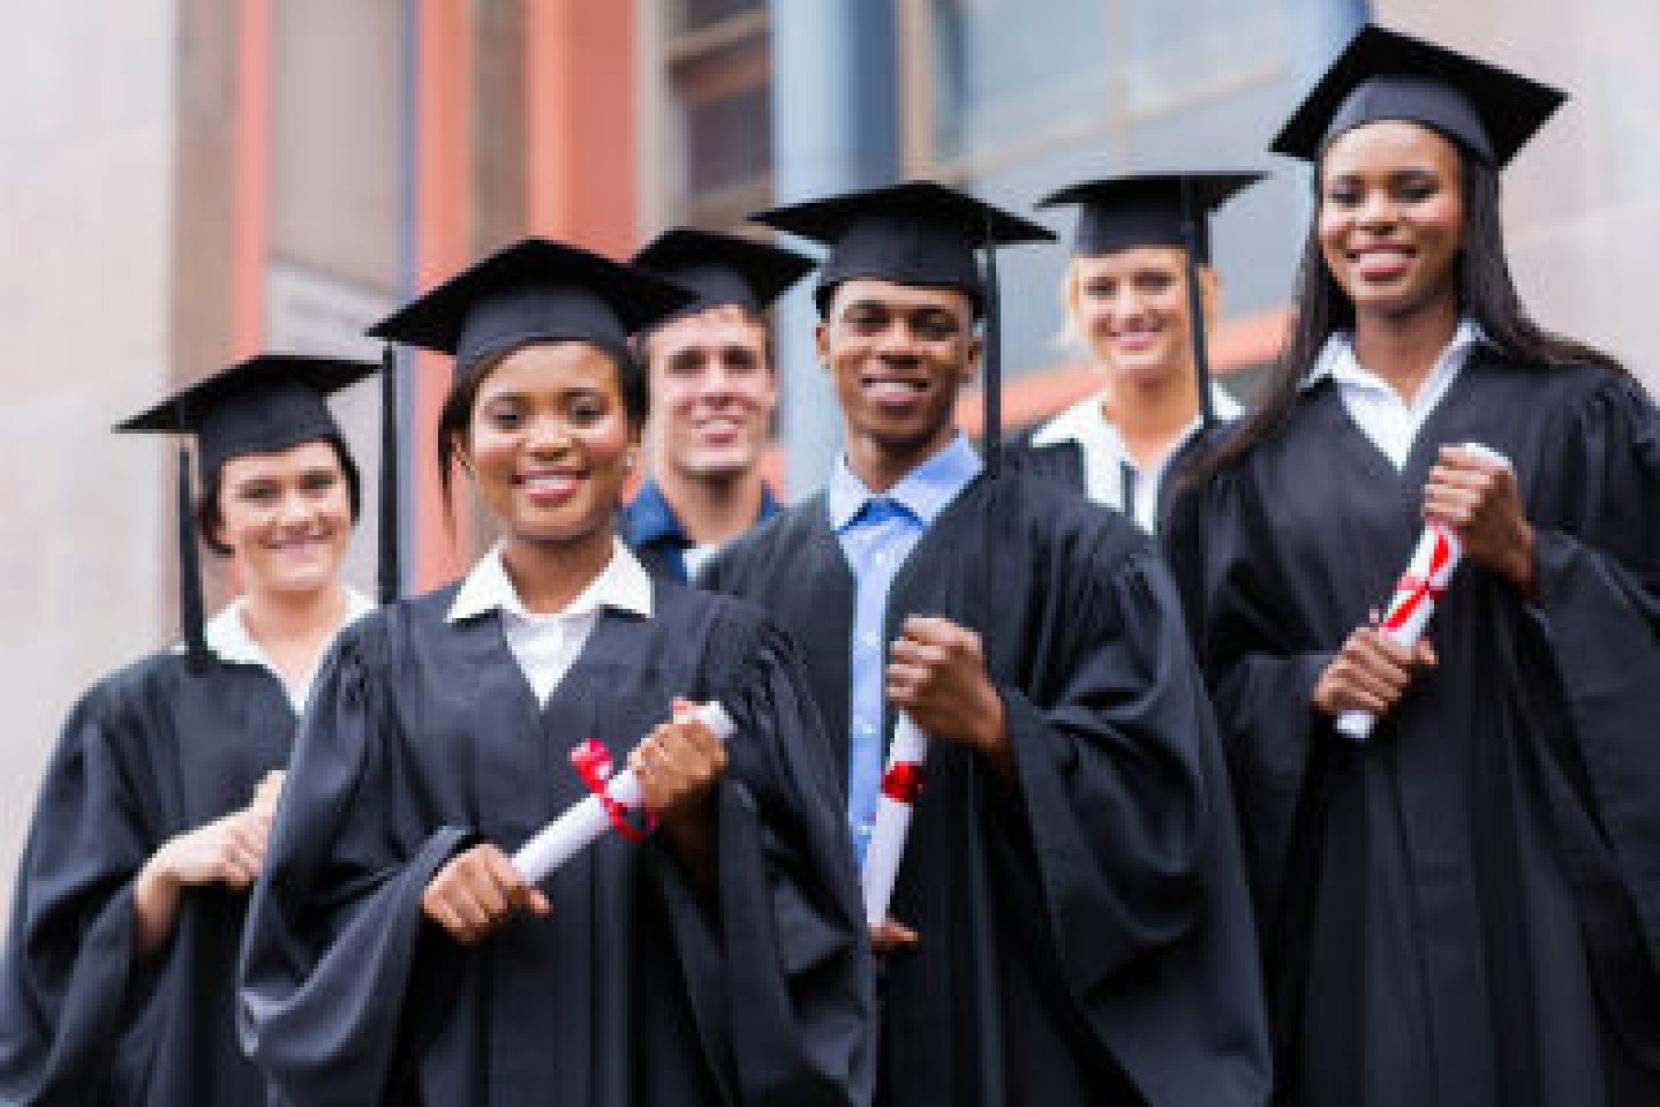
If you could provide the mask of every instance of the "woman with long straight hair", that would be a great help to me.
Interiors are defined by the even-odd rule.
[[[261,868],[284,769],[313,674],[338,631],[372,606],[342,581],[341,568],[361,500],[359,472],[325,403],[326,396],[376,372],[373,364],[286,355],[262,355],[199,382],[117,429],[195,435],[202,488],[192,511],[187,460],[180,455],[180,531],[184,645],[145,658],[97,683],[72,710],[42,785],[16,889],[0,989],[0,1103],[19,1104],[217,1105],[263,1102],[264,1080],[237,1045],[233,984],[250,887]],[[243,589],[240,597],[203,626],[194,553],[197,537],[230,563]]]
[[[244,1042],[287,1101],[299,1104],[669,1105],[863,1102],[871,1082],[869,963],[849,845],[835,807],[836,784],[794,646],[754,607],[650,577],[614,531],[647,411],[646,375],[630,355],[627,337],[691,301],[682,289],[582,250],[534,239],[511,246],[457,275],[378,325],[376,334],[454,355],[455,374],[437,429],[440,473],[463,470],[502,537],[460,582],[375,613],[342,638],[314,693],[253,907],[241,970]],[[589,791],[569,759],[591,739],[633,770],[658,832],[631,820],[533,885],[509,855]],[[721,703],[736,726],[727,743],[683,709],[689,701]]]
[[[1499,222],[1499,172],[1564,98],[1531,80],[1406,36],[1368,27],[1350,44],[1281,132],[1274,148],[1315,164],[1316,211],[1297,291],[1293,337],[1250,414],[1174,508],[1172,541],[1231,760],[1264,948],[1281,1100],[1299,1104],[1619,1105],[1660,1102],[1660,765],[1660,416],[1640,385],[1611,357],[1543,330],[1527,316],[1510,277]],[[1403,572],[1426,525],[1445,529],[1464,558],[1450,580]],[[1407,649],[1376,623],[1391,599],[1436,607],[1427,637]]]

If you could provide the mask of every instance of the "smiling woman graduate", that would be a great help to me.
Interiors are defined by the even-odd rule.
[[[117,429],[195,435],[204,491],[192,511],[186,457],[180,454],[181,589],[186,645],[142,660],[98,683],[71,712],[41,788],[16,890],[0,993],[0,1103],[204,1105],[261,1102],[265,1081],[237,1047],[233,982],[249,887],[259,870],[299,711],[319,660],[342,625],[370,607],[341,583],[340,568],[359,503],[358,474],[324,397],[376,371],[373,364],[266,354],[209,377]],[[234,564],[244,595],[202,627],[192,518],[203,539]]]
[[[1199,451],[1201,429],[1237,418],[1241,409],[1228,393],[1211,382],[1205,339],[1219,309],[1220,279],[1212,261],[1210,214],[1263,176],[1245,172],[1136,173],[1072,185],[1050,194],[1037,206],[1076,205],[1079,210],[1063,291],[1068,333],[1087,345],[1104,386],[1023,437],[1014,452],[1016,463],[1062,479],[1094,500],[1125,514],[1148,532],[1156,531],[1184,460]]]
[[[1499,171],[1564,99],[1556,90],[1408,36],[1368,27],[1350,44],[1281,132],[1274,149],[1315,163],[1316,201],[1288,351],[1259,394],[1260,407],[1225,444],[1206,486],[1175,504],[1170,551],[1179,560],[1233,770],[1265,951],[1282,1098],[1295,1104],[1599,1105],[1660,1103],[1660,590],[1660,417],[1640,386],[1610,357],[1541,330],[1525,314],[1508,272],[1499,222]],[[1426,519],[1455,531],[1465,555],[1417,652],[1400,649],[1368,622],[1391,593]],[[1346,739],[1333,722],[1350,709],[1383,717],[1367,742]],[[1511,469],[1458,447],[1474,441],[1507,456]]]
[[[613,530],[646,410],[645,376],[627,351],[627,334],[688,303],[679,288],[576,248],[528,239],[478,263],[378,325],[376,334],[453,354],[456,372],[438,427],[440,472],[463,468],[502,537],[461,582],[379,612],[344,636],[318,684],[253,907],[242,967],[243,1041],[286,1098],[298,1104],[559,1104],[586,1107],[728,1103],[834,1104],[863,1101],[871,1084],[870,982],[852,863],[833,802],[834,778],[794,648],[755,608],[649,577]],[[610,835],[532,888],[513,869],[507,854],[587,792],[567,754],[591,738],[632,767],[662,829],[638,844]],[[737,725],[729,745],[673,710],[678,699],[721,702]]]

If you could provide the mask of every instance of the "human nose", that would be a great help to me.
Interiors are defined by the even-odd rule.
[[[1385,189],[1371,189],[1365,194],[1357,214],[1357,222],[1362,226],[1369,228],[1385,227],[1393,225],[1397,216],[1394,200]]]
[[[540,454],[555,454],[563,452],[570,447],[572,441],[566,421],[551,414],[532,420],[526,428],[525,449],[529,452]]]

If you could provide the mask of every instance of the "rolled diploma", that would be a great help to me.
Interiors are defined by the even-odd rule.
[[[1437,523],[1429,523],[1421,534],[1408,568],[1397,584],[1379,630],[1409,652],[1414,649],[1436,608],[1435,596],[1444,591],[1462,558],[1462,544],[1452,530]],[[1362,710],[1351,710],[1341,713],[1335,725],[1339,732],[1356,741],[1366,741],[1377,722],[1377,716]],[[1459,448],[1491,462],[1510,468],[1509,459],[1480,443],[1466,443]]]
[[[900,862],[905,848],[913,807],[912,801],[890,796],[885,788],[879,798],[862,878],[866,921],[872,927],[885,920]],[[908,764],[920,771],[928,752],[928,737],[907,715],[901,713],[897,721],[884,776],[885,781],[898,765]]]
[[[611,829],[610,816],[599,796],[590,794],[540,830],[513,855],[512,863],[527,883],[538,884],[573,856],[591,844]],[[606,796],[632,810],[641,804],[640,785],[632,771],[625,769],[610,780],[606,788]],[[729,716],[719,703],[710,702],[697,708],[693,717],[713,731],[722,742],[729,741],[736,730]]]

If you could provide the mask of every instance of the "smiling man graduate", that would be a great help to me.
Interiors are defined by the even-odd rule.
[[[830,245],[818,290],[818,355],[841,405],[847,447],[826,490],[753,530],[709,564],[705,585],[758,601],[806,647],[810,681],[846,782],[848,827],[862,859],[877,802],[885,737],[901,709],[934,739],[889,919],[871,937],[884,959],[879,1103],[1256,1104],[1266,1097],[1268,1060],[1251,926],[1229,798],[1208,705],[1189,656],[1174,590],[1149,540],[1132,524],[1054,482],[998,470],[995,280],[982,278],[976,247],[1047,240],[1044,229],[935,183],[915,182],[764,212],[758,221]],[[989,327],[987,458],[983,461],[952,421],[959,391],[978,369],[982,310]]]

